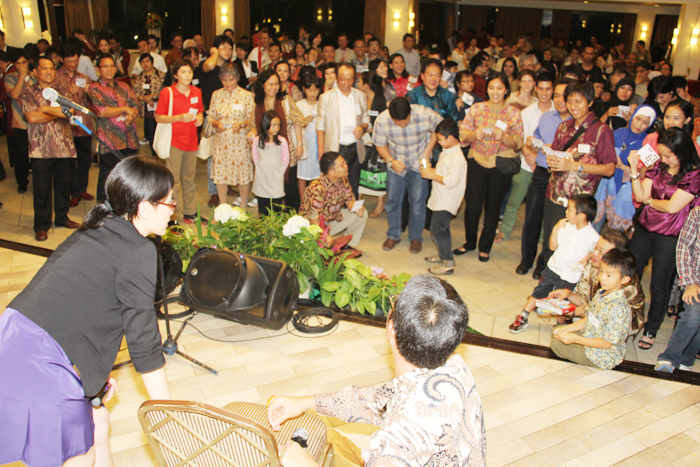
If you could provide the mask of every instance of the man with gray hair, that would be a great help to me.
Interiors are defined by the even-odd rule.
[[[519,69],[528,69],[534,71],[536,74],[541,68],[541,64],[540,66],[539,61],[534,54],[527,54],[525,55],[521,55],[519,61]]]

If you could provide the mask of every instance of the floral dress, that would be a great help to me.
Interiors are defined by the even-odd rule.
[[[232,131],[216,132],[212,138],[213,156],[211,172],[211,177],[214,183],[230,185],[245,184],[252,182],[254,178],[254,167],[251,152],[251,148],[247,141],[246,136],[250,129],[254,127],[255,105],[252,94],[239,86],[232,91],[220,89],[213,93],[210,104],[208,117],[225,125],[236,123],[245,123],[247,127],[242,127],[236,134]]]

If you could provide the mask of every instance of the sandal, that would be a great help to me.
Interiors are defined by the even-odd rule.
[[[645,332],[640,340],[638,344],[639,349],[647,350],[651,348],[654,344],[655,342],[655,336],[648,332]]]
[[[503,242],[507,240],[505,235],[502,233],[498,233],[495,238],[494,243],[497,244],[503,243]]]
[[[449,275],[453,274],[454,270],[453,268],[449,268],[444,266],[439,266],[437,267],[430,268],[429,267],[428,272],[434,275]]]
[[[678,316],[678,307],[674,305],[673,306],[669,306],[667,312],[667,316],[672,320],[676,320]]]

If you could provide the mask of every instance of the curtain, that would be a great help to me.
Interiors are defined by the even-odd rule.
[[[234,0],[234,27],[235,37],[239,38],[245,35],[250,36],[250,0]],[[251,42],[252,44],[252,37]]]
[[[673,30],[677,27],[679,16],[677,15],[657,15],[652,37],[652,41],[647,43],[647,48],[660,43],[665,43],[670,44],[673,37]]]
[[[623,17],[620,37],[620,41],[630,45],[631,50],[634,50],[636,42],[634,35],[637,19],[637,14],[629,14],[627,13],[623,15]]]
[[[459,29],[466,27],[474,29],[478,33],[482,27],[488,24],[488,6],[460,5]],[[470,44],[464,44],[468,47]]]
[[[88,0],[64,0],[64,9],[66,33],[70,35],[75,28],[83,30],[87,36],[92,29],[89,13]]]
[[[563,31],[563,37],[565,46],[568,50],[569,37],[571,26],[571,20],[572,12],[569,10],[553,10],[552,24],[550,28],[550,36],[553,41],[557,36],[559,31]]]
[[[109,23],[109,13],[108,0],[92,0],[92,4],[94,24],[95,28],[99,30],[103,28],[105,24]]]
[[[497,16],[495,30],[495,35],[502,34],[505,36],[507,45],[517,44],[517,38],[531,32],[533,36],[532,42],[534,46],[540,43],[541,27],[543,10],[531,8],[500,7]]]
[[[365,0],[364,26],[363,31],[372,32],[381,42],[382,47],[385,41],[386,0]]]
[[[419,10],[420,12],[419,0],[412,0],[412,7],[408,10],[413,12],[415,16],[414,19],[415,24],[413,29],[409,28],[409,32],[413,34],[415,39],[416,43],[420,42],[420,30],[421,28]],[[409,20],[410,22],[410,15]]]
[[[205,50],[208,50],[212,46],[216,31],[216,7],[215,0],[201,0],[201,29]]]

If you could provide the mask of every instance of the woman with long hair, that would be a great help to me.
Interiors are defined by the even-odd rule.
[[[389,56],[388,67],[388,75],[385,87],[387,88],[386,92],[392,98],[386,100],[389,101],[396,97],[404,97],[417,83],[417,78],[411,75],[406,71],[404,57],[400,54],[396,53]]]
[[[688,135],[693,135],[694,129],[693,117],[694,113],[693,105],[689,102],[679,98],[677,98],[667,104],[663,116],[663,124],[657,131],[649,133],[644,140],[644,144],[648,144],[658,153],[657,144],[660,132],[675,127],[685,131]],[[694,145],[700,155],[700,146],[697,141],[693,139]]]
[[[300,68],[306,64],[304,56],[305,54],[306,48],[304,43],[302,42],[296,42],[294,50],[294,57],[296,58],[297,62],[297,66]]]
[[[513,106],[521,111],[536,101],[535,88],[535,83],[537,76],[535,72],[529,69],[523,69],[518,74],[517,80],[518,84],[518,90],[512,91],[507,101],[507,104]]]
[[[146,236],[164,234],[176,203],[173,197],[174,176],[163,164],[150,157],[133,156],[120,161],[110,173],[105,186],[107,201],[94,206],[84,218],[82,226],[58,247],[22,292],[14,299],[0,316],[0,387],[0,464],[21,461],[28,465],[75,466],[112,465],[109,443],[109,413],[101,403],[110,399],[117,387],[110,373],[124,336],[127,341],[131,359],[151,399],[170,399],[164,368],[165,363],[154,305],[156,290],[157,255],[155,246]],[[106,388],[107,392],[93,409],[89,400]]]
[[[658,152],[661,159],[660,163],[643,174],[638,169],[640,158],[638,151],[632,151],[628,159],[633,193],[636,201],[644,205],[629,246],[630,251],[634,254],[637,260],[637,275],[641,279],[650,258],[653,262],[650,290],[651,300],[643,335],[638,344],[640,349],[649,349],[654,345],[657,332],[663,322],[664,314],[668,306],[670,290],[676,271],[676,246],[680,231],[691,210],[700,204],[700,159],[690,136],[681,129],[673,127],[661,132],[658,138]]]
[[[512,57],[507,57],[503,62],[501,71],[505,74],[509,82],[511,93],[519,90],[518,76],[519,72],[518,69],[517,60]]]

